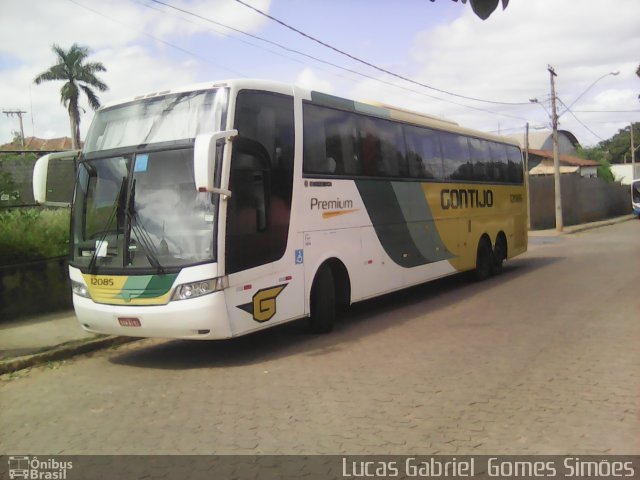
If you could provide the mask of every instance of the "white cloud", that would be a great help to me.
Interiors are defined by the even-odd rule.
[[[621,76],[603,78],[573,108],[581,110],[597,103],[592,109],[611,110],[639,109],[637,94],[640,86],[634,73],[639,61],[640,37],[636,22],[640,15],[640,3],[636,0],[620,0],[613,4],[606,0],[594,0],[587,2],[580,0],[537,0],[510,3],[505,11],[498,10],[485,22],[480,21],[468,7],[462,16],[453,22],[416,35],[411,50],[415,68],[405,74],[429,85],[471,97],[512,102],[527,102],[530,97],[537,97],[544,102],[549,96],[549,74],[546,66],[551,63],[558,74],[556,81],[557,95],[568,105],[597,78],[613,70],[622,70]],[[545,112],[538,106],[509,107],[471,101],[443,95],[415,85],[405,84],[409,88],[475,107],[518,117],[498,116],[488,112],[476,111],[378,84],[367,80],[360,83],[354,90],[389,98],[399,105],[428,113],[450,117],[462,124],[485,130],[521,128],[527,120],[539,123],[547,121]],[[640,114],[619,115],[614,122],[615,114],[591,114],[578,117],[601,137],[607,138],[628,122],[632,115],[637,122]],[[570,116],[566,114],[563,127],[571,129],[584,144],[592,144],[600,141]],[[598,102],[594,100],[607,88],[618,93]]]
[[[299,86],[307,89],[320,91],[326,93],[333,93],[334,89],[331,83],[323,79],[319,76],[310,68],[305,68],[297,77],[294,83]]]
[[[521,129],[527,120],[534,124],[548,123],[548,118],[540,106],[500,106],[451,97],[384,75],[380,79],[405,86],[408,91],[323,66],[300,67],[296,62],[309,62],[253,40],[240,44],[238,33],[223,38],[210,23],[144,0],[113,0],[107,3],[88,0],[1,0],[2,27],[0,31],[0,108],[20,108],[34,115],[35,133],[39,136],[69,134],[67,114],[59,102],[59,82],[35,87],[32,82],[35,75],[50,66],[54,58],[50,48],[53,42],[66,48],[75,42],[91,47],[93,60],[103,62],[108,70],[101,76],[111,89],[99,95],[104,102],[206,80],[239,76],[228,71],[294,82],[308,88],[358,99],[375,100],[413,110],[448,117],[464,125],[485,130]],[[636,26],[640,13],[638,0],[617,0],[614,5],[608,0],[538,0],[511,2],[505,11],[499,9],[486,21],[480,21],[466,4],[458,19],[415,34],[413,42],[394,56],[387,68],[430,85],[472,97],[525,102],[532,96],[544,101],[549,97],[548,63],[556,67],[558,96],[569,104],[597,78],[612,70],[621,70],[620,76],[603,78],[573,106],[578,117],[602,138],[607,138],[630,121],[640,119],[639,113],[617,114],[579,113],[583,110],[637,110],[640,85],[635,73],[639,61],[640,39]],[[233,0],[171,0],[171,4],[226,24],[282,42],[281,29]],[[572,130],[585,145],[599,141],[568,114],[562,117],[562,127]],[[8,140],[18,124],[17,119],[0,116],[0,143]],[[320,49],[318,56],[372,75],[371,70]],[[354,30],[354,43],[374,45],[366,29]],[[258,8],[269,10],[270,0],[251,0]],[[377,64],[376,48],[370,48],[365,59]],[[82,132],[86,131],[91,115],[90,111],[82,118]],[[25,117],[25,131],[31,135],[31,117]],[[384,34],[390,36],[403,25],[392,25]],[[284,43],[308,52],[302,41],[300,46],[288,40]],[[332,44],[329,27],[320,36]],[[454,103],[474,106],[478,111]]]
[[[0,91],[0,106],[4,109],[21,109],[29,112],[24,117],[25,135],[48,137],[69,135],[68,117],[65,108],[59,103],[59,92],[62,82],[46,82],[38,86],[32,84],[35,76],[49,67],[56,60],[50,46],[54,43],[66,48],[75,43],[89,47],[91,51],[90,61],[101,61],[108,70],[98,76],[111,88],[108,92],[98,93],[102,102],[201,81],[201,77],[212,78],[225,78],[230,76],[223,59],[200,51],[188,44],[195,35],[220,37],[209,23],[157,5],[147,9],[141,1],[115,0],[106,3],[87,0],[52,0],[45,2],[37,0],[1,0],[2,27],[0,31],[0,76],[3,87]],[[259,30],[267,21],[232,0],[200,0],[193,2],[171,2],[171,4],[247,31]],[[0,119],[0,144],[10,140],[12,132],[19,130],[18,120],[2,115]],[[81,132],[84,137],[93,112],[83,103],[86,112],[81,119]],[[268,10],[270,0],[261,0],[251,2],[263,10]]]

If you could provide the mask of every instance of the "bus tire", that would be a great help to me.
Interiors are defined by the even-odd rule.
[[[492,250],[489,241],[484,237],[482,237],[479,242],[477,251],[476,262],[476,267],[474,273],[475,281],[482,281],[490,276],[492,267]]]
[[[507,246],[505,238],[502,234],[499,234],[496,239],[495,247],[494,247],[492,255],[491,272],[492,275],[497,275],[501,273],[503,268],[503,263],[507,256]]]
[[[333,329],[336,317],[336,298],[335,287],[332,270],[326,264],[319,269],[314,280],[311,292],[310,303],[309,332],[314,333],[328,333]]]

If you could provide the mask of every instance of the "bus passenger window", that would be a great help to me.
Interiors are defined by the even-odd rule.
[[[360,174],[360,169],[358,153],[356,119],[355,115],[350,113],[310,104],[303,104],[304,124],[304,153],[303,168],[305,173],[316,174],[355,175]]]
[[[521,151],[517,147],[511,146],[507,146],[507,152],[508,164],[507,168],[508,174],[508,181],[514,183],[523,183],[523,161]]]
[[[362,174],[366,176],[395,177],[408,176],[405,151],[405,144],[402,134],[402,130],[399,124],[376,118],[363,116],[360,120],[360,155]]]
[[[472,176],[472,168],[470,160],[469,145],[466,137],[460,135],[447,133],[440,133],[440,137],[442,149],[444,169],[444,178],[451,180],[470,180]]]
[[[469,138],[470,153],[473,166],[472,179],[476,181],[491,181],[491,154],[489,142],[479,139],[473,138]]]
[[[429,129],[404,125],[404,131],[406,140],[407,150],[408,172],[411,177],[416,178],[432,179],[435,178],[441,179],[443,174],[442,160],[438,136],[436,132]]]
[[[504,182],[508,181],[507,162],[507,156],[506,145],[494,142],[490,142],[490,148],[492,160],[490,172],[490,181]]]

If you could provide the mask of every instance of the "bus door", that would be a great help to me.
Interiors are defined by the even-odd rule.
[[[238,334],[299,316],[303,314],[304,284],[303,266],[295,260],[295,246],[289,243],[290,231],[293,178],[294,132],[292,97],[265,92],[243,90],[238,95],[236,103],[235,126],[239,135],[233,139],[229,184],[232,194],[227,203],[225,246],[225,269],[229,282],[226,298],[233,333]]]

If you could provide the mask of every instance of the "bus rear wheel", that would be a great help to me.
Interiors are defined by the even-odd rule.
[[[507,254],[507,245],[504,236],[501,234],[497,236],[496,243],[492,254],[491,275],[497,275],[502,272],[503,267],[503,263],[506,258]]]
[[[476,267],[474,273],[475,281],[482,281],[489,277],[491,273],[493,260],[492,250],[489,242],[484,236],[480,241],[478,245],[476,261]]]
[[[333,329],[336,317],[336,302],[335,285],[331,268],[325,265],[319,269],[314,280],[311,292],[310,301],[310,314],[308,326],[311,333],[328,333]]]

